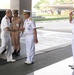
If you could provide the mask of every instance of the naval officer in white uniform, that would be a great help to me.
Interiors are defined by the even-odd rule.
[[[24,24],[24,28],[22,29],[18,29],[21,30],[25,30],[26,36],[26,54],[27,58],[25,62],[25,64],[28,64],[29,65],[34,63],[34,59],[35,51],[35,43],[38,43],[37,34],[35,21],[30,17],[31,12],[29,10],[25,10],[23,11],[24,13],[23,12],[25,19]]]
[[[1,43],[0,52],[1,54],[3,50],[7,47],[7,62],[14,62],[15,61],[12,57],[12,47],[11,42],[10,31],[14,31],[15,30],[11,30],[10,27],[10,19],[9,19],[12,15],[12,11],[10,10],[6,10],[6,15],[2,18],[1,25]]]
[[[74,27],[73,25],[72,32],[72,48],[73,60],[73,65],[69,65],[73,70],[74,68]],[[69,16],[69,20],[71,24],[74,23],[74,19],[72,18],[74,14],[74,11],[70,12]]]

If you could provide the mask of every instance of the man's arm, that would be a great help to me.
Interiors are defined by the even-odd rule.
[[[7,20],[7,18],[5,18],[3,19],[4,29],[7,31],[16,31],[12,29],[11,29]]]
[[[37,43],[38,43],[37,34],[36,25],[34,20],[32,20],[31,25],[33,29],[34,35],[34,42]]]
[[[23,28],[24,23],[22,17],[21,20],[21,28]]]
[[[20,28],[23,28],[24,23],[22,17],[21,19],[21,24]],[[23,33],[25,29],[22,31],[22,35]]]
[[[24,31],[26,29],[24,28],[19,28],[15,31]]]
[[[38,43],[37,34],[36,28],[32,30],[34,30],[34,42],[37,43]]]
[[[11,31],[15,32],[17,30],[13,30],[8,27],[4,28],[7,30],[5,31]]]
[[[71,23],[73,19],[72,16],[73,16],[72,11],[69,15],[69,19],[70,23]]]

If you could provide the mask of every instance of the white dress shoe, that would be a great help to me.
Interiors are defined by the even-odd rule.
[[[30,65],[35,63],[33,62],[31,62],[25,61],[25,64]]]
[[[7,62],[15,62],[17,60],[14,59],[10,59],[12,60],[7,60]]]
[[[74,65],[73,66],[72,64],[71,69],[74,69]]]
[[[74,64],[70,65],[69,66],[69,67],[73,67],[74,65]]]

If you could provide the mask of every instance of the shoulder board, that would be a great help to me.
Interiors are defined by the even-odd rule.
[[[30,18],[31,21],[34,19]]]
[[[5,18],[8,19],[8,17]]]

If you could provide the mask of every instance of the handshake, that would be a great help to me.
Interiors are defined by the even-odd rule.
[[[17,28],[19,29],[14,29],[10,31],[16,32],[19,31],[24,31],[26,29],[24,28]]]
[[[16,29],[12,29],[14,30],[10,30],[13,32],[19,31]]]

